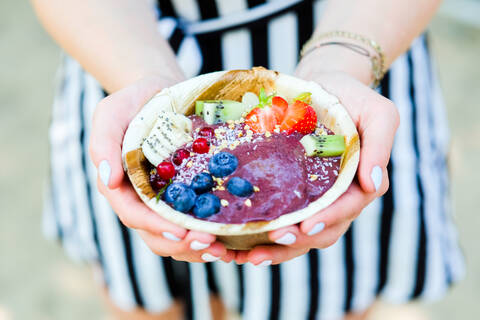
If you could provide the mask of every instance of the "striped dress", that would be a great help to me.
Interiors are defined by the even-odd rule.
[[[366,310],[378,297],[396,304],[417,299],[432,300],[441,298],[450,286],[464,275],[464,265],[451,215],[446,157],[448,146],[448,129],[439,87],[429,54],[426,36],[422,35],[414,41],[409,51],[395,61],[381,84],[380,93],[392,100],[398,108],[401,118],[388,169],[391,186],[387,193],[370,204],[337,243],[325,250],[315,250],[280,265],[264,267],[218,262],[202,264],[184,263],[154,255],[135,231],[123,226],[107,202],[96,189],[96,170],[88,156],[87,145],[91,130],[91,121],[95,106],[105,95],[99,83],[72,59],[65,56],[58,75],[58,84],[50,130],[51,152],[51,182],[45,208],[44,228],[47,234],[60,240],[69,256],[101,266],[104,282],[114,303],[127,311],[139,306],[152,313],[163,312],[176,298],[185,301],[187,318],[209,319],[211,315],[208,302],[209,293],[219,294],[228,309],[240,313],[246,319],[339,319],[347,312]],[[289,74],[293,73],[301,46],[311,35],[322,10],[323,3],[318,1],[276,0],[159,0],[155,7],[159,16],[158,29],[162,36],[168,39],[187,77],[218,70],[262,66]]]

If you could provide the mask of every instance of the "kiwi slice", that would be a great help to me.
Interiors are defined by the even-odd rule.
[[[304,148],[307,156],[314,156],[325,157],[338,156],[342,155],[345,150],[345,140],[344,136],[340,135],[305,135],[300,141]]]
[[[195,110],[195,114],[202,117],[208,125],[225,122],[229,120],[236,120],[240,119],[242,115],[246,110],[248,106],[240,102],[235,101],[231,100],[208,100],[204,101],[196,101]]]

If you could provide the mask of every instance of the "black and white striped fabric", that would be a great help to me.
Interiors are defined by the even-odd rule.
[[[119,307],[128,310],[139,307],[153,313],[161,312],[169,307],[174,299],[183,299],[186,303],[188,319],[209,319],[211,315],[208,302],[209,293],[219,294],[229,309],[239,312],[246,319],[339,319],[347,312],[364,310],[377,298],[399,303],[418,298],[432,300],[442,297],[450,285],[463,277],[464,266],[450,212],[448,177],[446,158],[448,146],[448,129],[438,83],[429,55],[425,35],[414,41],[410,50],[396,60],[381,85],[381,93],[394,101],[400,112],[401,120],[388,169],[391,186],[385,196],[372,202],[337,243],[326,250],[312,250],[307,254],[277,266],[259,267],[223,263],[193,264],[182,263],[154,255],[135,232],[122,225],[107,202],[96,190],[96,171],[88,156],[87,147],[94,108],[105,94],[98,82],[69,57],[65,58],[59,73],[58,93],[54,102],[50,132],[51,150],[51,185],[45,208],[44,228],[47,234],[58,239],[73,259],[97,263],[102,267],[105,283],[112,299]],[[322,10],[321,1],[203,0],[159,0],[157,8],[159,15],[159,32],[169,40],[187,77],[223,69],[246,68],[259,65],[291,74],[298,60],[299,49],[311,34]]]

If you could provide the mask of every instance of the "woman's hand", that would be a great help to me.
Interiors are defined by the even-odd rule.
[[[235,259],[237,263],[251,262],[256,265],[262,263],[262,265],[275,264],[292,259],[307,252],[312,248],[325,248],[334,244],[347,230],[352,222],[369,203],[386,192],[389,185],[387,166],[396,130],[399,124],[399,116],[396,108],[391,101],[387,99],[346,73],[335,71],[317,71],[312,65],[303,63],[297,70],[297,76],[309,80],[317,82],[327,91],[338,97],[349,113],[355,124],[359,133],[361,144],[360,161],[357,173],[357,178],[343,195],[336,200],[333,204],[297,225],[293,225],[269,232],[269,238],[280,245],[264,246],[259,246],[249,251],[237,252]]]
[[[98,177],[97,184],[100,191],[106,198],[124,225],[137,230],[140,235],[153,252],[162,256],[170,256],[178,260],[194,262],[203,262],[221,259],[229,262],[233,257],[233,252],[227,251],[224,245],[216,241],[215,235],[188,230],[167,221],[151,210],[141,201],[124,173],[122,165],[121,151],[124,134],[130,122],[140,109],[152,96],[163,88],[172,85],[180,79],[167,79],[156,76],[152,76],[141,80],[103,99],[98,105],[95,111],[90,142],[90,154],[95,165],[98,169]]]

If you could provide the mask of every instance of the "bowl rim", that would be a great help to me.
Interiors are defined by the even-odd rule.
[[[245,72],[258,72],[258,67],[250,70],[237,70],[213,72],[195,77],[162,90],[150,99],[137,114],[131,122],[125,133],[122,149],[122,156],[124,168],[128,175],[136,192],[142,200],[150,209],[169,221],[188,229],[211,233],[216,235],[233,236],[262,233],[298,223],[310,217],[321,210],[327,207],[345,192],[353,181],[358,166],[360,154],[360,140],[355,126],[347,111],[341,103],[338,98],[324,90],[319,84],[312,81],[307,81],[291,76],[262,68],[260,76],[265,75],[274,79],[275,91],[288,99],[292,99],[301,92],[307,91],[312,93],[312,104],[321,122],[334,132],[345,136],[346,150],[342,159],[340,172],[333,186],[329,189],[318,199],[310,203],[306,207],[280,216],[270,221],[258,221],[239,224],[233,224],[205,221],[175,210],[162,201],[143,193],[140,187],[134,184],[129,172],[126,161],[127,153],[138,150],[143,140],[149,133],[157,114],[163,111],[172,111],[187,114],[191,113],[195,101],[205,90],[226,77],[230,77],[232,73]]]

